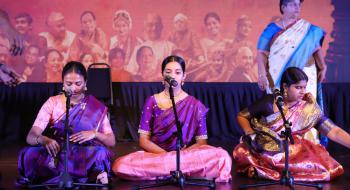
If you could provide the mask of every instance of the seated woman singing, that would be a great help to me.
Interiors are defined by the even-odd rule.
[[[68,151],[68,171],[75,182],[99,182],[103,184],[108,184],[108,173],[110,170],[110,159],[112,155],[107,146],[111,147],[115,145],[115,138],[108,119],[106,106],[90,95],[85,95],[86,89],[87,73],[82,63],[78,62],[69,62],[64,67],[62,72],[63,86],[64,90],[72,92],[69,114],[69,124],[71,128],[69,139],[71,144]],[[62,150],[64,146],[64,124],[66,117],[66,97],[63,93],[49,98],[44,104],[40,110],[34,123],[27,137],[27,143],[32,145],[21,150],[18,161],[18,165],[20,177],[17,182],[22,185],[28,183],[55,183],[59,181],[60,174],[64,169],[64,154]],[[54,132],[49,136],[42,133],[47,128]]]
[[[185,62],[181,57],[175,56],[170,56],[165,58],[162,64],[162,72],[164,88],[163,91],[148,98],[145,103],[143,110],[139,128],[139,145],[145,151],[138,151],[119,158],[113,164],[112,169],[118,177],[131,180],[154,180],[158,178],[166,177],[170,175],[170,171],[176,171],[176,143],[177,135],[174,133],[177,131],[175,121],[172,105],[169,95],[169,85],[165,81],[166,76],[173,78],[179,85],[173,88],[177,112],[182,128],[183,141],[185,146],[180,151],[181,157],[180,161],[181,169],[185,176],[192,177],[198,177],[210,179],[216,178],[216,182],[228,182],[231,178],[231,169],[232,161],[229,155],[225,150],[207,145],[206,141],[207,137],[206,120],[206,116],[208,109],[199,101],[192,96],[188,95],[182,88],[185,77]]]
[[[308,77],[301,69],[294,67],[290,67],[282,75],[280,88],[283,99],[283,112],[288,120],[292,123],[291,128],[294,144],[289,143],[289,170],[296,181],[329,181],[343,174],[343,168],[337,161],[332,158],[324,147],[319,143],[318,134],[322,133],[327,136],[332,140],[350,148],[350,135],[336,125],[324,115],[322,111],[311,94],[305,94]],[[285,156],[283,148],[281,136],[281,132],[285,131],[282,118],[274,99],[273,95],[267,95],[239,113],[237,119],[245,134],[242,138],[242,142],[234,148],[233,155],[237,172],[247,173],[251,177],[256,177],[265,178],[273,180],[279,180],[284,169]]]

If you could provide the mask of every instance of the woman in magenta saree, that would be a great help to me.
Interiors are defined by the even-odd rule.
[[[140,146],[145,151],[138,151],[119,158],[113,163],[112,169],[117,176],[125,179],[134,180],[154,180],[158,178],[167,177],[170,175],[170,171],[176,170],[176,129],[175,120],[170,99],[168,93],[169,85],[165,83],[165,90],[148,98],[144,106],[139,128],[140,138]],[[185,176],[192,177],[198,177],[210,179],[216,178],[216,182],[228,182],[231,178],[231,166],[232,162],[230,157],[226,151],[220,148],[213,147],[206,144],[207,135],[206,122],[206,116],[208,109],[199,101],[182,90],[181,85],[177,85],[174,89],[174,93],[177,111],[182,128],[184,147],[180,152],[181,156],[180,167]],[[169,56],[163,61],[162,68],[163,77],[168,75],[181,84],[184,78],[185,64],[182,58],[175,56]]]
[[[281,80],[281,91],[284,97],[284,105],[283,111],[286,117],[292,124],[291,129],[294,140],[294,144],[289,144],[289,170],[296,181],[329,181],[343,174],[344,171],[342,166],[330,156],[326,149],[319,143],[318,132],[322,133],[332,140],[350,148],[350,135],[336,125],[324,115],[313,97],[310,93],[305,94],[308,77],[300,68],[294,67],[289,67],[283,74]],[[279,134],[284,130],[283,121],[275,103],[272,95],[267,95],[239,113],[237,119],[245,133],[242,138],[242,142],[236,146],[233,152],[233,156],[237,172],[246,173],[251,177],[256,177],[265,178],[273,180],[279,180],[284,169],[284,163],[285,157],[283,148]]]
[[[85,95],[86,75],[86,71],[83,65],[78,62],[69,62],[63,69],[62,77],[64,82],[63,87],[72,91],[71,104],[69,119],[69,124],[71,128],[69,139],[71,143],[68,152],[68,171],[74,181],[79,182],[97,181],[103,183],[108,183],[108,173],[110,170],[110,159],[112,155],[106,146],[114,146],[115,142],[113,133],[106,114],[108,109],[95,98],[90,95]],[[55,183],[59,181],[61,172],[64,170],[64,154],[61,150],[64,145],[64,127],[66,107],[66,97],[63,94],[51,97],[43,105],[27,137],[27,143],[34,146],[25,147],[21,150],[18,160],[18,167],[20,176],[18,183],[22,185],[30,183]],[[48,135],[42,132],[48,127],[52,134]]]

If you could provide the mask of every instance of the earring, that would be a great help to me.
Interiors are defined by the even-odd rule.
[[[87,87],[85,85],[84,90],[87,91]]]
[[[287,89],[284,89],[284,95],[283,93],[284,99],[287,99],[288,95]]]
[[[63,91],[65,91],[65,87],[63,85],[62,90]]]
[[[184,81],[182,81],[181,84],[182,87],[184,85]]]

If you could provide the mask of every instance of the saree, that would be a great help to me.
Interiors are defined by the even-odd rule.
[[[322,43],[325,33],[322,29],[302,19],[300,19],[288,26],[285,30],[281,28],[274,23],[269,24],[265,29],[261,35],[258,42],[257,48],[262,51],[269,52],[268,61],[268,72],[270,79],[270,87],[271,89],[280,87],[280,82],[283,72],[289,67],[297,67],[303,69],[309,78],[307,89],[307,91],[312,93],[316,98],[317,90],[317,71],[315,61],[312,54],[321,48]]]
[[[117,176],[125,179],[134,180],[153,180],[170,176],[170,171],[176,171],[176,141],[177,137],[175,120],[172,108],[165,109],[161,109],[157,104],[154,96],[150,96],[146,101],[141,118],[139,129],[139,133],[150,135],[150,140],[168,152],[158,154],[142,151],[138,151],[119,158],[113,163],[112,169]],[[207,145],[203,145],[195,147],[180,150],[180,167],[186,177],[198,177],[210,179],[215,178],[217,182],[228,182],[231,178],[231,168],[232,162],[230,157],[225,150]],[[208,109],[202,103],[191,96],[188,96],[176,103],[178,115],[182,127],[183,141],[186,148],[194,144],[196,139],[207,139],[206,121],[205,120]]]
[[[52,134],[51,138],[55,140],[59,143],[61,150],[55,158],[49,155],[45,147],[41,146],[32,146],[23,148],[19,153],[18,162],[18,170],[20,175],[20,179],[32,183],[55,183],[59,181],[60,175],[64,170],[64,154],[62,150],[64,146],[65,136],[64,130],[65,114],[65,110],[58,110],[66,105],[51,103],[55,102],[59,102],[63,95],[59,95],[50,98],[42,107],[33,126],[40,126],[46,123],[50,126],[49,130],[51,130]],[[110,172],[110,164],[111,152],[99,141],[94,139],[81,144],[70,142],[68,153],[68,171],[74,181],[80,182],[95,181],[98,174],[104,171]],[[82,101],[70,109],[69,120],[70,132],[68,133],[73,134],[82,131],[91,130],[95,130],[103,133],[107,133],[111,132],[110,126],[106,128],[105,120],[107,109],[105,106],[92,96],[86,96]],[[54,105],[52,110],[48,109],[50,104]],[[46,117],[45,113],[51,114],[51,118]]]
[[[298,103],[286,112],[286,117],[292,124],[291,128],[294,144],[289,144],[289,170],[296,181],[329,181],[341,175],[344,171],[342,166],[330,156],[326,149],[319,143],[315,131],[318,126],[327,121],[323,115],[319,107],[316,103],[311,104],[303,101]],[[233,152],[233,158],[236,163],[236,170],[240,173],[247,173],[252,176],[274,180],[279,180],[284,169],[285,165],[285,154],[283,148],[279,149],[278,143],[261,140],[258,144],[263,148],[258,151],[254,150],[249,144],[242,142],[236,146]],[[268,129],[267,133],[281,135],[281,132],[284,131],[283,122],[280,113],[261,114],[267,112],[263,109],[252,106],[248,108],[253,117],[251,124],[253,129],[260,128],[259,125],[263,126]]]

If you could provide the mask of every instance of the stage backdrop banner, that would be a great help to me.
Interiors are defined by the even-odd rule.
[[[86,66],[95,62],[105,62],[112,66],[113,81],[123,82],[144,81],[159,81],[161,77],[160,70],[161,61],[170,54],[179,55],[186,59],[187,67],[187,81],[206,82],[257,82],[257,66],[255,62],[256,46],[259,37],[263,30],[269,23],[277,21],[281,16],[279,9],[279,1],[275,0],[159,0],[73,0],[0,0],[2,10],[6,12],[17,30],[25,36],[27,48],[23,56],[12,58],[8,55],[4,60],[8,64],[15,68],[28,82],[59,82],[62,68],[67,61],[72,60],[82,61]],[[327,34],[323,44],[323,50],[327,52],[330,42],[334,42],[333,36],[339,36],[332,23],[337,22],[332,16],[335,6],[331,0],[321,0],[313,1],[307,0],[302,5],[301,17],[324,29]],[[328,77],[335,80],[337,73],[342,72],[342,67],[337,67]],[[0,41],[5,53],[9,44],[3,36]],[[332,60],[332,55],[339,56],[332,51],[327,60]]]

